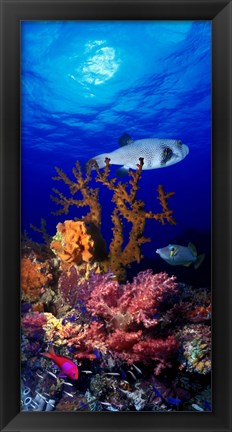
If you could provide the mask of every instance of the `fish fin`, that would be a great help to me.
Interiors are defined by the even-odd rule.
[[[97,162],[99,169],[104,168],[105,166],[105,160],[106,158],[110,158],[110,153],[106,154],[101,154],[91,159],[94,160]]]
[[[128,168],[124,166],[120,167],[119,169],[117,169],[116,173],[118,177],[123,177],[127,175],[128,173],[129,168]]]
[[[53,359],[53,355],[52,355],[48,352],[43,352],[39,354],[41,355],[41,356]]]
[[[119,138],[118,143],[120,147],[122,147],[130,144],[133,143],[133,140],[129,134],[125,133]]]
[[[53,359],[56,354],[54,350],[54,348],[51,344],[49,351],[50,352],[44,352],[39,354],[45,357]]]
[[[189,241],[188,247],[192,253],[194,257],[195,256],[196,258],[197,254],[197,251],[195,245],[190,242]]]
[[[49,354],[53,356],[56,355],[53,345],[51,345],[49,349]]]
[[[67,378],[67,375],[62,372],[61,371],[58,375],[59,378]]]
[[[191,265],[191,262],[190,262],[186,264],[183,264],[183,266],[188,267]]]
[[[198,256],[196,262],[195,260],[194,268],[196,269],[200,268],[199,267],[202,263],[205,257],[205,254],[202,254]]]

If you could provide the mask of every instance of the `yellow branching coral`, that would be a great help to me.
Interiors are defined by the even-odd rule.
[[[77,325],[69,322],[62,324],[62,318],[58,319],[55,317],[50,313],[44,313],[45,319],[46,317],[46,322],[43,326],[43,330],[45,331],[45,339],[47,342],[51,342],[55,345],[58,346],[62,346],[67,344],[68,340],[72,338],[77,337],[81,329],[81,325]]]
[[[63,223],[59,223],[57,226],[57,232],[52,241],[50,247],[53,251],[61,260],[63,262],[70,264],[74,263],[79,264],[83,262],[88,262],[92,259],[93,255],[94,246],[94,242],[90,235],[87,233],[87,229],[86,224],[82,221],[77,221],[67,220]]]
[[[62,208],[53,214],[59,215],[63,213],[68,214],[69,209],[71,206],[82,207],[89,207],[90,210],[84,218],[85,222],[91,222],[98,226],[100,225],[101,221],[101,206],[99,202],[99,190],[96,188],[94,189],[89,186],[91,179],[91,172],[92,168],[91,164],[88,164],[85,177],[83,175],[79,162],[77,161],[75,166],[72,171],[75,179],[75,181],[70,180],[64,172],[60,169],[56,167],[55,168],[59,176],[53,178],[54,180],[59,181],[63,181],[69,188],[70,192],[72,196],[78,193],[81,195],[82,199],[66,198],[61,192],[54,188],[53,191],[56,196],[51,196],[51,199],[63,207]]]
[[[142,257],[141,252],[141,244],[149,242],[151,238],[146,238],[143,236],[145,225],[147,219],[154,219],[164,224],[166,219],[170,224],[176,224],[175,219],[170,215],[174,212],[168,209],[167,198],[172,196],[175,192],[165,193],[163,187],[159,185],[158,190],[159,194],[158,198],[164,212],[155,214],[151,212],[146,212],[144,201],[136,199],[139,187],[138,184],[141,176],[144,159],[140,158],[140,162],[137,166],[137,170],[135,172],[131,170],[129,172],[130,179],[129,184],[120,182],[116,183],[116,177],[109,180],[110,164],[110,160],[106,158],[106,167],[102,173],[96,163],[94,165],[97,172],[96,181],[104,184],[109,189],[113,191],[112,201],[114,202],[115,206],[112,216],[113,228],[113,237],[110,246],[110,253],[108,258],[109,266],[120,279],[125,279],[125,267],[129,264],[135,261],[139,263]],[[131,228],[127,244],[123,248],[124,238],[122,217],[131,224]]]
[[[93,168],[97,171],[95,181],[104,185],[113,193],[112,200],[115,206],[111,217],[113,224],[113,236],[109,248],[109,254],[105,260],[102,259],[102,265],[105,270],[111,269],[122,281],[126,276],[126,267],[131,263],[135,261],[139,263],[142,257],[141,250],[141,245],[151,240],[143,236],[147,219],[154,219],[164,224],[166,220],[169,224],[176,224],[175,220],[172,215],[173,211],[169,210],[167,201],[175,192],[166,193],[161,185],[158,186],[158,199],[162,208],[162,212],[155,214],[153,212],[145,210],[145,203],[141,200],[136,199],[143,166],[143,158],[140,158],[136,171],[129,170],[129,175],[130,179],[128,183],[123,183],[115,178],[109,178],[110,172],[110,159],[106,158],[104,169],[101,171],[95,160],[90,160],[88,164],[86,176],[84,180],[78,161],[76,165],[77,168],[73,170],[76,182],[71,181],[62,171],[57,169],[59,176],[55,180],[62,180],[69,186],[72,196],[77,192],[81,192],[83,197],[82,201],[64,197],[59,191],[55,190],[59,198],[52,198],[55,202],[63,206],[60,212],[68,212],[70,206],[75,205],[79,206],[89,205],[90,211],[82,220],[93,223],[99,229],[101,221],[101,210],[98,198],[98,189],[89,188],[88,184],[91,179],[90,173]],[[124,245],[124,220],[131,225],[129,236],[129,240]]]

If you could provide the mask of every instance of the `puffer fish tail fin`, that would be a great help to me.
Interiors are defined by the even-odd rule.
[[[92,159],[96,161],[100,169],[104,167],[105,167],[105,160],[106,158],[110,158],[110,154],[103,154],[99,155],[93,158]]]
[[[190,242],[189,241],[188,247],[192,253],[194,257],[195,256],[196,258],[197,254],[197,250],[195,246],[195,245]]]
[[[128,133],[125,133],[119,138],[118,143],[120,147],[122,147],[130,144],[133,143],[133,139],[131,137]]]
[[[128,174],[129,168],[125,167],[127,166],[123,166],[121,167],[118,169],[117,169],[116,173],[118,177],[124,177]]]
[[[197,259],[194,264],[194,268],[196,269],[200,268],[199,267],[202,263],[205,257],[205,254],[202,254],[198,256]]]

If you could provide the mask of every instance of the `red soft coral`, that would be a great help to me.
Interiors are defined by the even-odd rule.
[[[165,273],[152,274],[151,269],[138,274],[134,279],[132,283],[128,283],[123,286],[119,285],[118,281],[111,279],[110,275],[98,275],[95,281],[95,287],[91,294],[86,308],[94,315],[98,315],[107,320],[113,328],[125,330],[132,324],[142,324],[147,328],[157,325],[157,319],[153,317],[157,312],[160,305],[168,297],[175,293],[177,289],[174,276],[170,277]]]

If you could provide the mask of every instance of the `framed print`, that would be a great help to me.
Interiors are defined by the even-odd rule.
[[[200,430],[231,431],[230,408],[231,385],[229,367],[231,356],[230,328],[231,285],[231,84],[231,1],[141,2],[74,2],[52,1],[9,2],[2,0],[2,46],[1,231],[2,350],[1,355],[1,430],[107,430]]]

